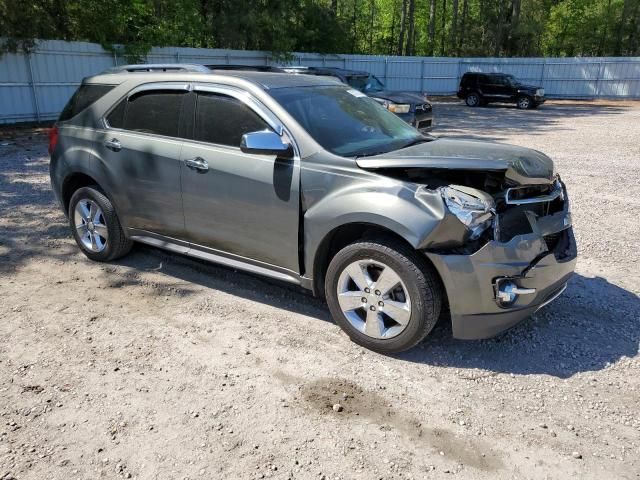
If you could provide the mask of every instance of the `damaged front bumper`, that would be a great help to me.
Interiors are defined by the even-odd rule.
[[[506,242],[491,240],[474,253],[466,255],[425,252],[439,273],[447,293],[454,337],[462,339],[479,339],[491,337],[513,326],[559,296],[564,289],[575,268],[577,254],[575,240],[571,226],[571,217],[566,204],[565,211],[536,219],[530,218],[533,233],[515,236]]]

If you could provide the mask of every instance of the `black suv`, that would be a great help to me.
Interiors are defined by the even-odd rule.
[[[462,77],[457,94],[458,97],[465,100],[467,105],[473,107],[486,105],[491,102],[515,103],[519,109],[525,109],[536,108],[541,104],[545,102],[544,89],[540,87],[522,84],[512,75],[497,73],[481,73],[467,72]]]

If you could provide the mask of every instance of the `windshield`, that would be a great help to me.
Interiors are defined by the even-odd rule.
[[[384,153],[406,147],[414,143],[428,140],[415,129],[372,99],[358,91],[341,86],[311,86],[303,87],[273,89],[269,92],[323,148],[335,154],[343,156],[364,156]]]
[[[352,76],[347,76],[346,78],[349,85],[363,92],[378,92],[384,90],[384,86],[380,80],[373,75],[356,75]]]

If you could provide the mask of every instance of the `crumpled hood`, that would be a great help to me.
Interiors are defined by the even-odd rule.
[[[417,168],[490,171],[505,171],[505,177],[511,181],[521,185],[542,184],[551,183],[555,178],[554,164],[550,158],[541,152],[527,148],[484,141],[445,139],[437,139],[407,148],[375,156],[359,158],[355,161],[359,167],[364,169]]]
[[[427,103],[426,102],[423,96],[417,93],[410,92],[406,92],[390,91],[385,90],[381,91],[376,91],[366,92],[367,95],[374,98],[378,98],[388,100],[394,103],[405,104],[410,104],[414,105]]]

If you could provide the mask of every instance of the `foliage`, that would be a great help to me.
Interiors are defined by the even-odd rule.
[[[97,42],[134,60],[141,60],[152,46],[177,46],[268,50],[283,59],[292,51],[328,53],[404,54],[458,56],[523,56],[640,55],[640,0],[19,0],[0,0],[0,51],[28,50],[34,46],[34,39],[80,40]]]

